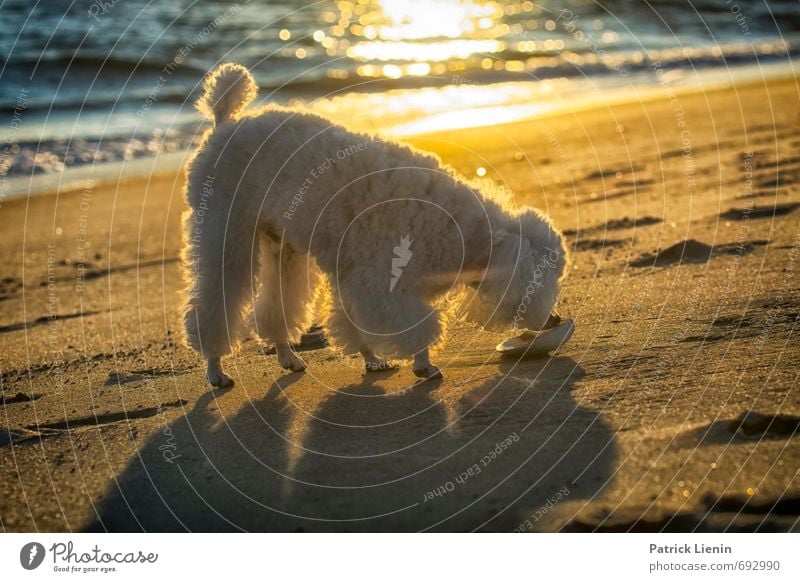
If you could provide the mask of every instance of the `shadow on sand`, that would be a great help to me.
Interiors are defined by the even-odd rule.
[[[611,475],[615,453],[612,433],[596,413],[578,406],[570,392],[583,375],[582,369],[570,358],[560,357],[498,366],[490,377],[466,382],[430,381],[393,391],[398,378],[384,375],[332,392],[300,373],[285,376],[271,385],[262,399],[244,402],[233,417],[223,418],[213,406],[220,393],[203,394],[191,411],[149,439],[99,503],[97,521],[89,525],[90,530],[129,531],[307,531],[512,530],[566,486],[570,500],[593,499]],[[303,390],[321,394],[313,411],[300,411],[296,405]],[[166,433],[175,447],[172,463],[164,460]]]

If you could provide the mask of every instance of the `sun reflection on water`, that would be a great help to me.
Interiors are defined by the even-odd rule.
[[[358,43],[347,49],[347,56],[361,60],[437,62],[449,60],[455,58],[465,59],[476,53],[495,53],[504,50],[504,43],[496,40],[464,39],[422,43],[414,43],[402,41],[391,42],[381,41],[375,41]]]
[[[503,9],[495,2],[474,2],[470,0],[380,0],[378,3],[381,13],[389,22],[378,26],[376,33],[379,39],[393,41],[445,37],[454,39],[479,30],[490,30],[496,25],[496,21],[503,13]]]
[[[349,123],[395,135],[405,135],[463,127],[494,125],[545,114],[562,108],[565,97],[593,93],[592,87],[565,78],[563,67],[579,68],[600,61],[613,65],[612,56],[603,52],[579,49],[601,34],[604,42],[616,42],[599,18],[591,22],[592,37],[571,34],[559,20],[559,12],[529,1],[465,0],[336,0],[335,9],[325,12],[320,20],[323,26],[311,35],[318,49],[333,58],[346,57],[342,65],[327,70],[328,79],[351,80],[360,87],[369,86],[373,91],[355,91],[345,96],[315,100],[311,107],[337,119],[347,119]],[[428,86],[415,82],[423,76]],[[407,81],[394,85],[382,82]],[[378,87],[385,89],[379,93],[373,92]],[[547,70],[543,78],[537,74]]]
[[[503,38],[510,33],[510,26],[503,22],[503,16],[511,12],[534,11],[534,4],[530,2],[504,4],[495,1],[467,0],[339,0],[336,4],[338,12],[328,12],[322,17],[331,27],[314,32],[313,39],[331,56],[343,54],[354,61],[363,63],[355,69],[358,76],[398,78],[404,76],[418,76],[460,70],[457,62],[503,52],[507,47]],[[442,63],[448,63],[445,69],[436,66]]]
[[[474,82],[464,75],[477,71],[485,74],[506,73],[525,73],[539,66],[549,66],[555,52],[565,48],[564,41],[557,38],[530,37],[535,32],[548,36],[555,26],[551,13],[532,2],[480,0],[337,0],[335,10],[324,13],[321,20],[327,25],[312,34],[313,41],[331,57],[345,56],[353,65],[349,72],[342,68],[330,69],[328,78],[344,79],[353,74],[360,78],[393,80],[418,77],[439,77],[441,81],[436,87],[408,90],[391,90],[376,94],[355,94],[314,101],[312,108],[336,118],[346,118],[356,125],[396,135],[405,135],[452,128],[502,123],[543,113],[554,109],[557,99],[554,87],[566,85],[566,80],[559,79],[533,84],[491,82],[487,84]]]

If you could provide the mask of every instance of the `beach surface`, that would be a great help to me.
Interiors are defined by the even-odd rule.
[[[225,362],[237,385],[228,391],[209,389],[200,357],[181,345],[178,294],[182,175],[174,172],[3,202],[0,236],[0,331],[2,410],[0,421],[0,527],[5,531],[475,531],[784,531],[800,529],[800,415],[798,317],[800,310],[800,117],[798,80],[789,78],[597,108],[519,123],[417,136],[411,141],[471,177],[481,174],[512,189],[519,203],[540,207],[566,232],[574,258],[558,311],[576,322],[576,334],[554,357],[503,361],[493,349],[503,336],[457,323],[436,359],[445,379],[418,383],[407,362],[397,371],[364,376],[360,360],[337,354],[310,338],[301,355],[309,365],[306,373],[286,373],[266,346],[251,338]]]

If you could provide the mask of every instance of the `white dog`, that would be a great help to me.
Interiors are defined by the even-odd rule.
[[[188,287],[185,294],[184,320],[186,341],[207,359],[207,378],[214,387],[234,384],[222,369],[220,357],[228,353],[253,322],[259,336],[275,344],[279,364],[296,372],[306,367],[291,347],[312,322],[312,306],[321,273],[328,279],[330,304],[325,326],[328,337],[347,353],[361,352],[369,371],[390,367],[382,357],[414,358],[413,373],[422,378],[441,377],[439,369],[429,361],[429,350],[441,340],[450,306],[481,326],[495,328],[517,326],[540,330],[550,323],[567,259],[563,238],[546,217],[531,208],[512,210],[500,190],[489,183],[470,183],[445,166],[434,156],[406,145],[355,132],[320,116],[271,105],[256,111],[244,112],[258,91],[251,74],[239,64],[222,64],[207,77],[197,108],[215,119],[188,167],[186,197],[190,209],[184,214],[184,266]]]

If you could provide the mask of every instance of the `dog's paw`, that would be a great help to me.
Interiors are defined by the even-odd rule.
[[[235,383],[233,379],[220,370],[218,371],[208,371],[207,376],[208,382],[213,386],[219,388],[228,388],[234,386]]]
[[[381,358],[375,358],[365,362],[365,370],[367,373],[376,372],[386,371],[398,369],[399,366],[396,364],[388,361]]]
[[[442,379],[443,375],[438,367],[432,364],[430,364],[423,368],[417,368],[413,369],[413,373],[418,377],[426,380],[431,379]]]
[[[306,363],[292,351],[283,351],[278,353],[278,358],[279,364],[284,368],[296,372],[300,372],[306,370]]]

